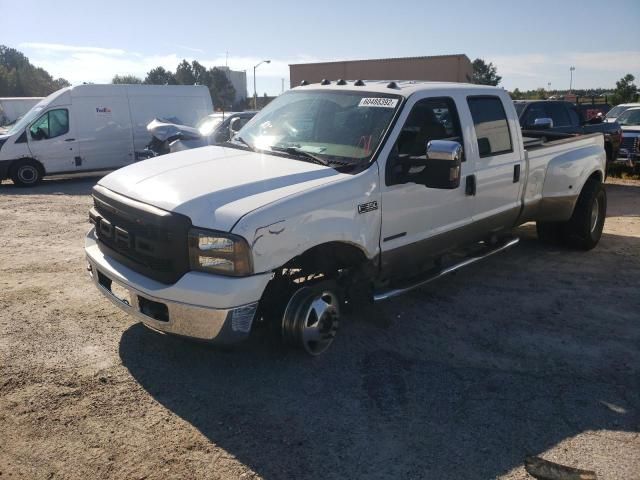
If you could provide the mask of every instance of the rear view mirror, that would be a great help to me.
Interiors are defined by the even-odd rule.
[[[459,142],[444,140],[432,140],[427,143],[426,150],[426,158],[424,175],[425,185],[430,188],[445,189],[456,189],[460,185],[461,167],[463,152],[462,146]]]
[[[550,118],[536,118],[533,125],[534,129],[550,129],[554,127],[553,120]]]

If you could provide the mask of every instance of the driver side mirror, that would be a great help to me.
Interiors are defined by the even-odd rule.
[[[455,141],[441,140],[432,140],[427,143],[426,148],[425,186],[430,188],[445,189],[455,189],[459,187],[461,174],[461,165],[463,154],[463,148],[461,144]]]
[[[241,129],[243,125],[242,118],[238,117],[231,120],[230,125],[230,130],[231,134],[234,134],[241,130]]]

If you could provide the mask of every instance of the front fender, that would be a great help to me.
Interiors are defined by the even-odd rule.
[[[355,246],[361,250],[367,258],[372,259],[378,254],[381,216],[377,163],[364,172],[290,196],[249,213],[234,226],[232,232],[247,239],[251,247],[255,273],[274,270],[313,247],[330,242],[344,242]]]

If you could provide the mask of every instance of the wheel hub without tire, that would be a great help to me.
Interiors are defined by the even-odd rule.
[[[337,296],[331,289],[321,289],[310,287],[304,287],[295,293],[291,298],[285,310],[282,326],[282,334],[287,343],[298,345],[311,355],[318,355],[324,352],[331,344],[336,336],[339,320],[339,301]]]

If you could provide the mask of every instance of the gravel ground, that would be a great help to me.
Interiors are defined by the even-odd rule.
[[[519,228],[520,246],[379,307],[382,320],[348,318],[330,353],[315,359],[280,350],[272,341],[257,337],[235,350],[224,351],[151,332],[116,309],[93,288],[85,272],[83,236],[88,228],[89,191],[96,178],[50,180],[33,190],[19,190],[9,183],[0,185],[0,477],[5,478],[229,479],[242,478],[342,479],[346,478],[529,479],[522,466],[526,454],[597,472],[599,479],[640,479],[640,181],[608,183],[609,215],[601,245],[586,254],[538,244],[532,224]]]

